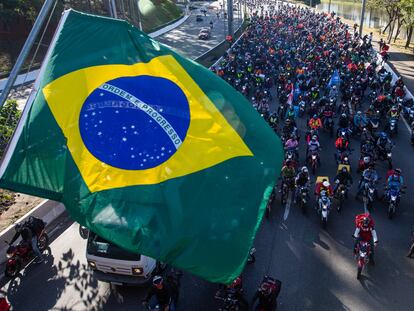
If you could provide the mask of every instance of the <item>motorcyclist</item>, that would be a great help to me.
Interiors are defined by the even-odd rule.
[[[318,137],[315,135],[314,134],[308,144],[307,149],[307,158],[309,155],[309,153],[315,152],[319,151],[320,147],[320,142],[319,144]]]
[[[356,198],[362,191],[365,184],[366,183],[375,184],[378,180],[378,175],[374,167],[374,164],[370,164],[368,168],[364,170],[363,175],[362,173],[361,179],[359,183],[358,191],[356,195]]]
[[[164,280],[162,276],[156,275],[153,278],[153,286],[149,290],[145,298],[142,302],[145,308],[149,305],[152,309],[157,305],[159,305],[161,311],[175,311],[175,301],[171,298],[175,295],[172,290],[168,284]]]
[[[365,115],[363,115],[361,111],[358,111],[356,115],[354,117],[353,122],[354,126],[356,129],[360,129],[362,132],[362,128],[363,128],[367,126],[367,120]]]
[[[269,277],[265,277],[260,286],[253,297],[252,302],[252,307],[258,299],[258,303],[255,308],[256,311],[261,310],[275,310],[277,305],[277,297],[280,291],[281,287],[281,282]]]
[[[33,232],[33,229],[29,226],[28,222],[24,223],[19,223],[15,225],[15,230],[16,232],[9,244],[11,245],[21,236],[23,242],[26,243],[31,246],[32,249],[36,256],[36,258],[35,262],[40,263],[44,261],[43,256],[40,250],[39,251],[37,236],[36,232]]]
[[[333,85],[331,89],[330,88],[329,96],[330,98],[334,98],[336,100],[338,97],[338,91],[336,85]]]
[[[404,179],[401,173],[401,169],[397,168],[396,167],[389,175],[387,179],[387,182],[385,194],[388,198],[389,192],[391,190],[396,190],[399,192],[403,186],[404,184]]]
[[[295,192],[294,201],[296,204],[296,200],[299,195],[300,188],[305,187],[307,188],[309,186],[310,180],[309,172],[307,167],[305,166],[303,166],[295,178]]]
[[[378,239],[376,231],[374,227],[374,222],[369,214],[364,214],[356,216],[360,216],[360,220],[357,221],[356,228],[353,236],[355,240],[354,249],[354,253],[356,253],[358,245],[360,241],[369,242],[371,246],[371,255],[370,259],[372,264],[375,264],[374,257],[374,246],[378,244]]]
[[[349,182],[351,184],[353,183],[353,179],[346,166],[343,166],[334,179],[335,181],[333,192],[336,193],[337,190],[340,184],[347,186]]]
[[[320,118],[319,118],[317,114],[314,114],[312,118],[310,119],[308,124],[311,129],[313,130],[317,130],[321,128],[322,127],[322,123]]]
[[[285,182],[289,187],[290,185],[290,184],[293,180],[295,176],[295,169],[292,161],[291,160],[287,160],[284,166],[282,167],[281,172],[282,182],[281,187]]]
[[[286,151],[291,151],[295,153],[296,157],[297,159],[298,157],[298,150],[297,152],[298,146],[298,140],[296,136],[297,135],[293,135],[285,142],[284,147]]]
[[[376,145],[376,146],[378,150],[378,155],[381,155],[384,159],[386,154],[390,149],[391,149],[393,144],[392,143],[385,132],[381,132],[379,135]]]
[[[339,161],[342,153],[349,150],[349,141],[346,137],[345,135],[342,135],[338,137],[335,142],[335,146],[337,151],[336,156],[337,161]]]
[[[269,119],[269,123],[271,127],[275,130],[277,129],[278,123],[278,118],[276,113],[274,112],[270,115]]]

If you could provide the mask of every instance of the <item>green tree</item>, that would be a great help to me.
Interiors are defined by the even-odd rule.
[[[2,157],[10,140],[19,120],[21,113],[18,109],[17,102],[14,100],[8,100],[0,111],[0,157]],[[14,193],[6,190],[0,189],[0,213],[9,206],[14,203]]]
[[[407,38],[405,46],[407,49],[409,46],[412,38],[414,27],[414,1],[412,0],[401,0],[401,5],[400,3],[402,14],[403,14],[406,27],[407,31]]]
[[[18,109],[16,100],[8,100],[0,111],[0,157],[2,157],[4,153],[10,139],[17,125],[21,113]]]

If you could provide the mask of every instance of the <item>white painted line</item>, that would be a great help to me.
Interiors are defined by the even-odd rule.
[[[290,211],[290,209],[292,201],[292,191],[290,191],[288,195],[288,196],[285,206],[285,210],[283,218],[285,222],[286,221],[289,215]]]

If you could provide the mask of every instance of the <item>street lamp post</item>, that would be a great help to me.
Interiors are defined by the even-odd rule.
[[[228,27],[228,35],[232,37],[234,36],[233,21],[233,0],[227,0],[227,9]]]
[[[362,37],[363,26],[365,15],[366,0],[362,0],[361,18],[360,21],[359,34],[362,39]]]

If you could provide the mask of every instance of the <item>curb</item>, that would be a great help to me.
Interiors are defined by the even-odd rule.
[[[0,233],[0,264],[4,263],[7,259],[6,257],[6,253],[8,246],[7,244],[3,243],[3,241],[10,241],[15,233],[14,227],[16,223],[20,223],[25,221],[31,216],[35,217],[40,218],[48,224],[49,224],[62,215],[65,210],[64,204],[54,201],[50,200],[45,200],[42,202],[29,212],[17,220],[11,225]]]

